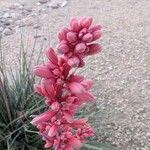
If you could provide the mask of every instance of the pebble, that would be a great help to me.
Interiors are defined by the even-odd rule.
[[[36,6],[31,5],[27,5],[22,3],[14,3],[9,6],[7,11],[1,11],[0,14],[0,32],[1,32],[5,35],[12,35],[16,27],[17,28],[28,26],[33,26],[34,29],[36,29],[40,28],[40,25],[34,24],[34,16],[37,16],[39,12],[40,13],[44,15],[50,7],[54,9],[67,6],[68,0],[37,0],[39,1],[35,2],[35,5],[38,5],[39,11]],[[45,5],[42,5],[43,4]],[[36,7],[36,10],[35,8]]]
[[[10,28],[5,28],[3,32],[3,34],[7,36],[13,34],[13,30]]]
[[[37,29],[41,27],[39,26],[41,25],[37,24],[32,27],[35,29]]]
[[[19,20],[17,22],[16,20],[16,25],[19,27],[24,27],[26,24],[23,22],[25,21]]]
[[[43,35],[37,35],[33,37],[36,38],[34,39],[39,38],[43,37]]]
[[[17,8],[21,10],[25,8],[23,7],[25,6],[21,5]]]
[[[61,3],[61,7],[65,7],[67,4],[68,3],[67,0],[65,0]]]
[[[2,27],[0,27],[0,33],[5,29]]]
[[[39,3],[43,4],[48,2],[48,0],[39,0]]]
[[[25,6],[24,9],[29,12],[32,12],[32,7],[28,6]]]
[[[12,17],[14,21],[21,20],[21,15],[17,13],[12,13]]]
[[[39,5],[42,3],[38,2],[35,4],[39,6]]]
[[[12,17],[10,13],[5,13],[3,16],[3,18],[11,18]]]
[[[27,16],[31,13],[29,11],[25,10],[24,10],[20,13],[24,16]]]
[[[5,22],[3,24],[7,26],[8,26],[14,21],[10,20],[5,20]]]
[[[61,7],[63,7],[67,5],[67,0],[52,0],[49,6],[54,9]]]

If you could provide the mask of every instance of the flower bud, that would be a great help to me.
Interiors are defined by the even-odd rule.
[[[96,40],[100,38],[101,36],[101,31],[99,30],[95,31],[93,33],[93,40]]]
[[[60,106],[60,104],[56,101],[54,102],[53,102],[51,106],[52,110],[57,111],[59,110]]]
[[[80,60],[76,57],[72,57],[74,58],[70,58],[68,61],[68,64],[72,67],[78,67],[80,62]]]
[[[75,32],[68,32],[67,35],[67,39],[70,43],[78,41],[77,40],[77,36]]]
[[[67,44],[64,44],[62,43],[58,45],[58,49],[63,53],[67,53],[69,50],[69,48]]]
[[[93,18],[92,20],[92,17],[87,17],[81,21],[81,26],[85,28],[89,28],[91,26]]]
[[[93,38],[93,35],[90,33],[88,33],[86,34],[82,37],[82,40],[85,42],[91,42]]]
[[[80,53],[84,52],[86,48],[86,45],[84,43],[80,43],[78,44],[77,44],[75,48],[75,52]]]
[[[79,29],[79,25],[77,19],[73,18],[70,22],[70,26],[71,30],[77,32]]]

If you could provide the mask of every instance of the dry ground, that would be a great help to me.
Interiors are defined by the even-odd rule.
[[[41,42],[44,41],[42,48],[43,49],[50,44],[53,46],[56,44],[56,32],[62,25],[66,25],[70,17],[74,16],[79,18],[88,15],[93,16],[96,23],[100,23],[103,27],[103,35],[100,41],[103,48],[102,53],[96,56],[88,58],[86,67],[82,73],[95,81],[94,92],[97,97],[97,106],[99,107],[100,113],[97,117],[96,122],[100,129],[101,134],[98,140],[103,140],[106,142],[118,145],[122,150],[150,150],[150,27],[149,29],[150,21],[150,0],[69,0],[67,7],[51,10],[44,15],[37,15],[34,20],[35,23],[38,20],[41,26],[37,34],[42,36],[37,39],[37,43],[35,49],[38,50],[41,48]],[[4,37],[2,40],[2,45],[6,58],[6,65],[16,67],[19,54],[20,32],[18,32],[10,36]],[[25,45],[29,44],[26,49],[28,52],[32,51],[35,31],[32,27],[25,27],[23,31],[25,42],[24,40]]]

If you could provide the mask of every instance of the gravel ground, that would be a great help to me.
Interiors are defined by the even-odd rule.
[[[95,82],[95,86],[93,91],[97,97],[97,105],[99,108],[100,112],[95,121],[97,126],[101,129],[100,132],[99,140],[102,141],[117,145],[120,149],[127,150],[150,150],[150,71],[150,30],[149,26],[150,22],[150,4],[149,0],[74,0],[70,0],[66,7],[54,9],[45,9],[41,14],[36,13],[32,19],[32,20],[35,25],[22,28],[25,48],[28,52],[27,56],[30,56],[30,52],[35,48],[35,55],[41,48],[42,50],[51,44],[53,47],[56,43],[56,31],[68,22],[69,18],[73,16],[80,17],[88,15],[93,16],[96,23],[100,23],[103,27],[103,35],[100,41],[103,48],[102,53],[96,56],[88,58],[86,67],[81,73],[90,78],[92,78]],[[20,28],[13,35],[2,37],[2,45],[6,59],[6,65],[9,69],[10,64],[14,68],[16,67],[19,54],[20,38]],[[35,36],[35,26],[37,22],[40,26],[36,37]],[[38,10],[41,5],[36,7],[32,6]],[[35,37],[36,39],[36,46],[34,46]],[[0,3],[4,4],[2,0],[0,2]]]

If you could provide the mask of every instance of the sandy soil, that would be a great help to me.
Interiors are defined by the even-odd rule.
[[[150,30],[149,26],[150,22],[150,4],[149,0],[74,0],[69,0],[67,7],[50,10],[46,13],[41,15],[35,15],[34,22],[38,21],[41,27],[38,30],[38,35],[40,35],[36,42],[37,42],[35,50],[39,51],[39,48],[43,50],[50,45],[54,46],[56,43],[56,32],[61,27],[67,23],[70,17],[74,16],[78,18],[89,15],[93,17],[96,23],[100,23],[103,27],[103,35],[100,41],[103,48],[102,53],[96,56],[88,58],[86,68],[81,72],[86,76],[93,79],[95,82],[94,90],[93,91],[97,97],[97,105],[99,108],[100,112],[95,121],[97,126],[99,126],[100,130],[99,140],[114,144],[124,150],[150,150],[150,71]],[[6,58],[6,65],[16,67],[19,54],[20,38],[20,31],[16,32],[18,33],[2,38],[2,45]],[[23,32],[24,42],[25,48],[28,52],[32,52],[35,32],[34,27],[24,27]],[[43,46],[41,43],[44,41]]]

